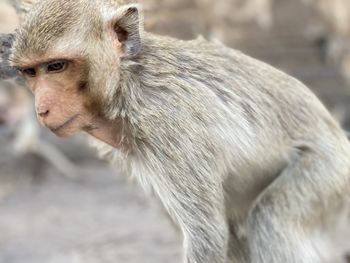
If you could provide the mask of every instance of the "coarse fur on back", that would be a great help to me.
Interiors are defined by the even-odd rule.
[[[186,263],[225,263],[229,262],[310,263],[331,262],[330,233],[347,201],[350,179],[350,145],[343,131],[318,99],[299,81],[268,65],[222,45],[199,38],[191,41],[183,41],[148,33],[143,30],[142,12],[139,6],[119,1],[59,0],[44,0],[36,5],[17,34],[11,59],[13,65],[24,71],[29,68],[34,74],[28,78],[40,106],[45,105],[45,111],[38,110],[39,119],[53,131],[52,119],[60,119],[64,115],[65,124],[70,123],[75,104],[83,105],[78,115],[89,115],[90,125],[79,125],[94,136],[100,153],[122,168],[124,172],[137,178],[145,188],[150,188],[159,196],[168,212],[179,225],[184,237],[184,257]],[[62,78],[48,72],[47,64],[62,57],[73,65],[74,74],[63,73]],[[60,105],[53,105],[64,113],[55,118],[55,107],[48,109],[41,97],[54,102],[57,98],[68,107],[69,112]],[[96,128],[96,118],[108,123],[105,133],[97,135],[87,128]],[[63,87],[58,92],[56,86],[66,76],[68,85],[77,81],[77,87]],[[54,81],[38,85],[42,75]],[[42,91],[42,86],[56,87]],[[106,134],[118,139],[110,141]],[[59,94],[52,100],[53,91]],[[69,97],[80,98],[72,102]]]

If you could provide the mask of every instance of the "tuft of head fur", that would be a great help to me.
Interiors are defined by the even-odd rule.
[[[49,51],[51,47],[55,46],[56,41],[66,35],[75,33],[88,35],[93,34],[97,34],[97,32],[102,32],[102,19],[99,15],[97,8],[92,1],[80,0],[57,0],[53,1],[49,0],[43,0],[36,3],[26,17],[20,28],[17,30],[15,38],[16,40],[13,46],[11,59],[14,63],[21,59],[29,57],[36,57],[44,55]]]

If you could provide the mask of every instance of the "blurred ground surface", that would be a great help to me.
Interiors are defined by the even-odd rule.
[[[136,188],[111,172],[104,163],[91,161],[80,165],[84,168],[84,180],[80,182],[71,182],[64,179],[53,171],[47,170],[50,174],[50,178],[46,178],[42,181],[38,180],[17,185],[16,190],[0,199],[0,263],[88,263],[143,262],[147,263],[162,262],[178,262],[179,248],[175,233],[157,204],[148,199]]]
[[[54,169],[33,156],[17,159],[0,149],[0,263],[104,263],[115,262],[131,263],[142,262],[148,263],[180,262],[180,238],[160,206],[154,199],[146,195],[136,186],[109,169],[105,163],[96,160],[93,153],[87,152],[78,139],[68,142],[52,139],[82,170],[79,181],[67,180]],[[321,24],[312,13],[293,0],[278,0],[274,10],[275,23],[271,31],[264,31],[253,24],[243,25],[221,24],[221,34],[225,43],[276,66],[299,78],[311,87],[326,104],[343,122],[346,127],[350,128],[349,115],[349,89],[341,76],[337,65],[322,63],[320,48],[316,44],[312,26]],[[144,0],[146,4],[148,28],[154,32],[170,35],[185,39],[191,39],[200,34],[209,35],[204,12],[195,7],[195,1],[187,0]],[[1,24],[0,28],[2,32],[11,31],[16,19],[10,16],[11,24]],[[9,10],[0,13],[0,18],[9,15]],[[0,4],[0,11],[5,9]]]

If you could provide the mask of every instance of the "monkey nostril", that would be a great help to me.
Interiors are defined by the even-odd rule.
[[[49,114],[49,110],[44,110],[42,111],[38,111],[38,115],[41,117],[47,117]]]

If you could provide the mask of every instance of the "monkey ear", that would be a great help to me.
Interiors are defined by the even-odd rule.
[[[142,44],[140,34],[141,28],[140,9],[139,5],[135,4],[130,4],[119,7],[114,15],[110,25],[112,26],[113,31],[114,35],[117,39],[121,46],[121,57],[131,58],[137,56],[141,49]]]

